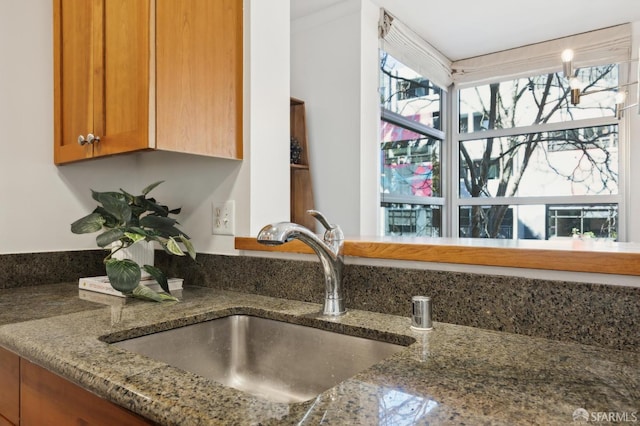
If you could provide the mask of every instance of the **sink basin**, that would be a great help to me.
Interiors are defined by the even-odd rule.
[[[289,403],[306,401],[361,371],[401,350],[404,346],[278,321],[247,315],[232,315],[221,318],[117,342],[114,345],[205,377],[230,387],[277,402]]]

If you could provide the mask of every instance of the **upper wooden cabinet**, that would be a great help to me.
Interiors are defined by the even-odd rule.
[[[243,13],[243,0],[54,0],[54,162],[60,164],[115,154],[150,149],[154,149],[238,159],[242,159],[242,109]],[[79,144],[80,137],[89,142]]]

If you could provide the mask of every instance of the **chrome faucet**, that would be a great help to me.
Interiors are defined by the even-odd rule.
[[[325,298],[323,310],[323,315],[337,316],[346,313],[343,303],[342,286],[343,253],[344,237],[343,232],[339,226],[330,224],[320,211],[313,210],[306,211],[319,221],[326,229],[323,240],[307,228],[298,224],[289,222],[281,222],[268,225],[262,228],[257,237],[258,242],[267,245],[280,245],[295,239],[302,241],[312,248],[319,258],[323,268],[325,284]]]

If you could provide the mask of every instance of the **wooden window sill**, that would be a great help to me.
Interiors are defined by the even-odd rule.
[[[573,239],[547,241],[531,240],[499,240],[477,239],[366,237],[345,240],[344,251],[345,256],[384,259],[490,266],[611,274],[640,276],[640,244],[608,242]],[[266,246],[258,243],[254,237],[235,237],[235,246],[236,250],[257,251],[271,251],[293,253],[314,253],[308,246],[298,240],[279,246]]]

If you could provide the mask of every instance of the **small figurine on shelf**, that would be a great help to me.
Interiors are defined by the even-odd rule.
[[[290,151],[290,163],[293,164],[301,164],[301,158],[302,148],[300,144],[297,139],[298,138],[292,137],[291,136]]]

